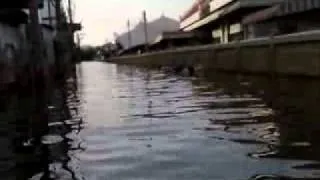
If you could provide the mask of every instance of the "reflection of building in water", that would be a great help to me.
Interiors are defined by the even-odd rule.
[[[15,150],[13,145],[14,145],[16,133],[15,135],[15,122],[16,118],[15,109],[17,105],[17,100],[15,96],[11,95],[6,95],[2,94],[0,98],[0,120],[1,118],[0,127],[0,142],[1,146],[0,151],[0,172],[3,178],[10,180],[12,180],[16,179],[15,176],[14,172],[10,172],[10,170],[14,168],[16,166],[15,157]]]
[[[80,140],[76,138],[78,133],[83,129],[83,123],[79,108],[80,108],[80,104],[77,83],[77,79],[75,75],[67,79],[67,83],[61,85],[54,89],[53,94],[50,99],[51,104],[49,110],[49,125],[48,132],[46,137],[47,142],[48,143],[44,145],[47,147],[48,163],[48,173],[43,175],[44,177],[49,176],[59,177],[65,179],[76,179],[75,167],[69,165],[71,164],[76,165],[72,156],[73,152],[78,151],[82,149]]]
[[[251,139],[230,139],[235,142],[246,144],[256,144],[260,147],[249,154],[253,158],[274,158],[296,160],[314,160],[320,163],[320,142],[317,140],[320,135],[320,112],[318,108],[320,104],[320,81],[301,78],[286,78],[272,79],[268,77],[258,76],[253,77],[247,76],[238,76],[223,74],[215,74],[213,82],[215,82],[213,86],[207,87],[210,92],[223,89],[222,95],[232,97],[243,98],[252,97],[261,100],[261,104],[273,110],[273,113],[263,117],[259,117],[231,118],[221,120],[213,119],[211,123],[218,123],[226,126],[225,131],[229,132],[237,132],[237,130],[242,129],[250,134]],[[243,101],[228,103],[228,108],[246,107],[250,108],[255,107],[258,109],[266,107],[260,106],[258,102]],[[302,165],[302,168],[308,169],[309,167],[318,169],[320,166]],[[218,108],[220,107],[218,103],[213,103],[213,105],[209,104],[206,107]],[[201,91],[196,93],[201,94]]]
[[[280,135],[279,137],[280,141],[279,152],[275,155],[282,158],[315,160],[320,161],[320,156],[318,152],[320,151],[320,144],[317,138],[320,134],[320,123],[318,120],[320,113],[317,107],[319,107],[320,89],[320,82],[318,81],[301,79],[294,78],[296,79],[284,79],[276,81],[273,84],[266,93],[271,92],[273,93],[273,99],[269,99],[271,105],[276,111],[275,121],[278,126]]]
[[[13,179],[22,180],[33,178],[38,179],[49,179],[49,177],[60,177],[64,179],[75,179],[75,175],[73,167],[67,166],[72,160],[70,153],[81,149],[81,141],[73,137],[74,133],[78,133],[83,128],[81,116],[79,110],[79,103],[77,91],[77,81],[75,77],[68,79],[66,84],[55,85],[54,88],[42,94],[37,94],[37,97],[32,97],[28,92],[18,92],[13,95],[2,96],[0,107],[1,111],[0,116],[3,121],[0,122],[1,126],[0,131],[0,143],[7,148],[0,148],[0,171],[4,179],[13,180]]]

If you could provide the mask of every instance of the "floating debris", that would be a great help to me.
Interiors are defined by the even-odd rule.
[[[43,136],[42,139],[42,143],[47,145],[60,143],[61,141],[62,143],[63,139],[61,136],[57,135],[45,135],[47,136]]]

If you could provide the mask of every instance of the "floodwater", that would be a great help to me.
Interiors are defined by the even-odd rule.
[[[104,180],[108,179],[123,180],[191,180],[197,179],[224,180],[265,180],[282,179],[287,180],[320,179],[320,109],[320,81],[298,78],[276,78],[243,76],[235,74],[212,74],[211,80],[207,79],[170,74],[161,71],[97,62],[87,62],[78,65],[75,73],[63,82],[52,86],[49,91],[32,97],[26,93],[16,92],[1,95],[0,108],[0,166],[1,180]]]

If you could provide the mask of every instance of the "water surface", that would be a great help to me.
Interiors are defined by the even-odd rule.
[[[271,179],[320,179],[320,144],[318,140],[320,133],[318,104],[320,85],[317,80],[285,78],[251,77],[232,74],[213,74],[210,80],[206,79],[168,74],[161,71],[96,62],[78,64],[75,74],[43,96],[50,104],[43,103],[36,112],[27,109],[32,101],[28,96],[12,95],[2,97],[1,114],[0,142],[3,147],[0,157],[0,171],[5,179],[25,179],[38,180],[43,179],[62,180],[66,179],[83,180],[128,179],[132,180],[203,179],[232,180]]]

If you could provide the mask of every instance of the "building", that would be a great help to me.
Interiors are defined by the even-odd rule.
[[[211,37],[213,42],[220,43],[226,43],[243,39],[244,38],[243,29],[242,18],[249,14],[257,11],[271,6],[282,1],[283,0],[197,0],[193,6],[183,15],[180,22],[180,26],[181,30],[186,31],[199,31],[207,34],[208,37]]]
[[[30,25],[28,5],[29,5],[29,0],[13,0],[1,2],[0,11],[0,84],[14,82],[20,75],[23,80],[27,73],[30,72],[30,65],[36,62],[30,60],[31,55],[36,53],[32,52],[33,43],[32,45],[31,33],[32,29]],[[54,72],[54,70],[57,65],[57,61],[70,62],[66,59],[71,59],[72,55],[72,46],[73,40],[72,36],[75,31],[81,29],[80,24],[70,24],[67,20],[66,14],[61,7],[61,14],[58,16],[56,14],[57,10],[56,5],[52,0],[40,0],[39,3],[39,11],[38,9],[40,27],[41,51],[41,62],[37,62],[42,67],[46,74],[50,74],[50,72]],[[59,16],[62,26],[58,29],[57,17]],[[56,56],[59,55],[64,54],[61,56]]]
[[[147,24],[148,38],[148,42],[146,43],[151,43],[154,42],[157,37],[157,36],[163,32],[170,31],[178,31],[179,29],[179,22],[176,20],[169,18],[165,16],[161,16],[161,17],[155,20],[148,23]],[[145,32],[144,27],[144,23],[140,22],[129,32],[124,33],[118,36],[116,40],[118,42],[121,44],[124,50],[139,46],[144,45],[146,44]]]
[[[44,58],[45,58],[47,62],[49,67],[53,67],[55,64],[56,57],[55,59],[54,44],[55,38],[57,34],[57,22],[55,16],[56,18],[56,12],[54,4],[49,0],[43,0],[43,6],[44,7],[39,10],[39,21],[41,25],[42,35],[42,39],[44,46]]]
[[[5,3],[1,4],[0,11],[0,38],[1,36],[0,43],[0,84],[8,84],[14,82],[16,78],[15,73],[16,75],[17,65],[23,62],[17,60],[25,56],[24,51],[26,46],[25,25],[28,21],[28,16],[21,8],[26,7],[25,1],[8,1]],[[20,8],[10,8],[14,6],[12,5],[16,5]],[[11,4],[16,3],[18,4]]]
[[[63,6],[60,7],[59,23],[57,17],[57,11],[56,4],[51,0],[42,0],[42,7],[39,11],[39,20],[42,27],[42,41],[44,45],[45,49],[45,58],[50,69],[55,72],[61,71],[60,74],[62,74],[71,63],[76,60],[76,48],[74,42],[74,33],[81,30],[82,28],[81,24],[77,23],[71,22],[69,14],[65,11]]]
[[[320,0],[284,0],[284,1],[274,6],[251,14],[247,16],[243,19],[243,23],[245,26],[245,34],[246,38],[251,38],[266,37],[275,35],[288,34],[293,33],[320,29],[320,24],[319,20],[320,12]]]
[[[189,9],[186,10],[180,17],[180,28],[185,30],[188,31],[189,29],[187,27],[203,18],[208,15],[209,15],[210,9],[210,0],[196,0]]]

